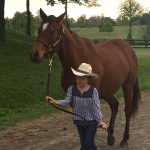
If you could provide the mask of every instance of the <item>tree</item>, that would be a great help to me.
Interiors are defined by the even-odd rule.
[[[140,24],[144,25],[148,25],[149,24],[150,26],[150,12],[148,13],[144,13],[141,17]]]
[[[76,21],[72,18],[68,18],[68,22],[71,27],[76,27]],[[63,20],[63,23],[66,23],[66,20]]]
[[[128,20],[123,16],[121,15],[120,14],[116,20],[116,25],[122,26],[123,25],[128,25]]]
[[[145,33],[143,37],[144,40],[150,40],[150,24],[148,25],[146,25]]]
[[[87,26],[92,27],[98,27],[100,23],[101,19],[101,17],[99,16],[91,16],[87,21]]]
[[[77,19],[77,23],[76,21],[78,27],[86,27],[86,21],[87,23],[86,15],[82,15]]]
[[[142,25],[146,25],[145,32],[144,30],[145,33],[143,37],[143,39],[148,40],[150,40],[150,12],[148,13],[144,13],[141,18],[141,23]]]
[[[16,12],[14,15],[13,19],[12,17],[12,23],[13,29],[17,30],[21,32],[25,32],[26,26],[26,12],[20,13],[21,12]]]
[[[27,0],[26,3],[27,9],[27,13],[26,26],[26,34],[30,36],[31,36],[31,18],[30,5],[30,0]]]
[[[33,15],[31,15],[32,25],[31,30],[32,28],[31,32],[32,30],[32,34],[37,35],[38,28],[40,23],[41,23],[41,17],[38,15],[33,17]]]
[[[11,19],[7,17],[6,19],[5,17],[5,27],[11,29],[12,27],[12,19]]]
[[[5,23],[4,12],[5,4],[5,0],[0,0],[0,42],[5,42],[6,41],[5,28]]]
[[[21,12],[16,12],[14,15],[14,17],[10,19],[11,18],[6,18],[5,21],[5,26],[9,29],[17,30],[17,31],[21,32],[26,33],[26,26],[27,18],[26,20],[27,16],[27,12],[19,13]],[[41,23],[41,19],[39,15],[33,17],[32,12],[30,15],[32,24],[31,29],[31,34],[32,34],[36,35],[37,33],[38,28],[40,23]]]
[[[98,4],[98,0],[46,0],[48,5],[54,6],[56,4],[60,4],[60,3],[64,5],[65,5],[66,20],[66,24],[69,28],[68,15],[68,5],[69,3],[73,3],[81,5],[84,5],[88,7],[94,7],[92,6],[97,7],[101,5]]]
[[[119,10],[120,8],[120,17],[123,17],[121,18],[126,19],[129,26],[129,30],[127,38],[130,39],[132,39],[132,26],[135,20],[137,20],[139,17],[143,12],[143,7],[138,3],[134,0],[126,0],[122,3],[121,4]]]
[[[6,22],[6,26],[9,28],[11,28],[20,32],[26,33],[27,23],[27,18],[26,20],[27,16],[27,12],[21,12],[23,13],[17,12],[13,15],[15,16],[11,19],[8,19],[7,17]],[[34,18],[31,12],[30,16],[32,24],[31,28],[30,30],[31,34],[35,34],[36,30],[37,31],[39,24],[41,21],[39,16],[35,16]]]

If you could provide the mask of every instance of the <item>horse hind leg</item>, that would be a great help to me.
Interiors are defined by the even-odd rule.
[[[129,129],[131,114],[132,102],[133,94],[132,90],[133,92],[133,87],[131,86],[124,86],[123,89],[124,96],[125,102],[125,113],[126,121],[124,135],[122,140],[120,144],[120,147],[124,147],[128,146],[129,134]]]
[[[125,129],[124,133],[123,138],[120,144],[120,147],[127,147],[128,145],[129,135],[130,137],[129,132],[130,120],[132,112],[132,106],[133,94],[134,82],[131,82],[134,80],[127,80],[129,81],[125,82],[122,88],[124,96],[125,104],[125,114],[126,120]]]
[[[111,146],[115,143],[115,139],[113,135],[114,131],[114,126],[116,117],[118,110],[119,103],[115,97],[114,96],[106,100],[108,103],[111,109],[111,116],[110,120],[109,127],[107,130],[108,134],[107,141],[108,145]]]
[[[125,102],[125,112],[126,122],[124,135],[120,145],[121,147],[125,147],[128,146],[129,134],[129,130],[130,120],[131,116],[135,117],[134,116],[138,109],[138,104],[140,103],[138,103],[141,99],[139,86],[137,77],[136,80],[131,80],[136,82],[130,82],[130,85],[129,83],[124,84],[122,88],[123,90]]]

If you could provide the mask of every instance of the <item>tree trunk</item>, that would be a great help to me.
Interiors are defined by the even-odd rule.
[[[146,34],[147,40],[150,40],[150,25],[147,25],[146,28],[147,32],[146,30]]]
[[[66,18],[66,22],[65,20],[66,24],[66,25],[69,29],[70,26],[68,20],[68,1],[66,0],[65,3],[65,8]]]
[[[30,0],[28,0],[26,1],[27,11],[27,15],[26,28],[26,34],[30,36],[31,36],[31,18],[30,5]]]
[[[130,21],[129,26],[129,30],[128,34],[127,39],[131,40],[132,38],[132,23]]]
[[[0,0],[0,42],[5,42],[6,41],[5,28],[5,24],[4,11],[5,4],[5,0]]]

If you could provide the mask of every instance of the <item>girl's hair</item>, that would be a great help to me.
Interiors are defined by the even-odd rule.
[[[89,81],[89,83],[87,84],[91,84],[91,81],[92,77],[91,76],[87,76],[87,77]]]
[[[88,81],[88,84],[91,84],[92,77],[90,76],[83,76],[88,79],[89,83]],[[77,76],[76,75],[76,77],[77,77]]]

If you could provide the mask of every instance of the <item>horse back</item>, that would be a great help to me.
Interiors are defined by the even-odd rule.
[[[129,44],[129,43],[124,40],[117,39],[115,40],[110,40],[99,43],[96,44],[96,52],[99,58],[100,56],[101,60],[101,61],[105,63],[105,62],[109,62],[109,61],[113,63],[116,59],[117,63],[119,63],[119,61],[123,61],[127,63],[128,65],[132,65],[133,61],[136,61],[137,63],[137,58],[135,53],[133,49]]]

